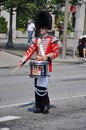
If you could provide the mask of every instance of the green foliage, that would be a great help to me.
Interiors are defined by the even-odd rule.
[[[64,15],[59,15],[57,18],[55,24],[58,31],[59,29],[60,22],[61,20],[64,24]]]
[[[24,28],[26,24],[27,20],[27,18],[26,14],[23,13],[21,14],[17,17],[17,28]]]
[[[70,35],[71,31],[72,33],[72,28],[71,21],[68,22],[67,34]]]
[[[26,22],[31,18],[33,17],[35,10],[37,10],[37,8],[35,4],[34,5],[33,0],[2,0],[4,6],[4,10],[5,8],[9,13],[11,8],[12,8],[12,11],[17,11],[17,28],[21,28],[25,26]]]
[[[7,31],[7,23],[4,17],[0,17],[0,33],[6,33]]]
[[[70,3],[73,5],[78,5],[78,4],[77,0],[70,0]]]
[[[47,0],[34,0],[36,1],[36,5],[39,10],[43,10],[47,8],[46,7]]]
[[[46,9],[55,14],[58,19],[56,22],[56,26],[58,26],[59,21],[64,21],[63,15],[64,15],[62,11],[61,10],[62,7],[65,6],[65,0],[2,0],[2,2],[7,10],[10,11],[10,7],[12,7],[13,10],[17,11],[17,28],[24,28],[26,24],[29,19],[33,19],[33,18],[35,14],[38,10],[42,10]],[[77,4],[77,2],[76,2],[77,0],[70,0],[70,3],[73,4]]]
[[[48,2],[46,4],[46,8],[51,12],[55,14],[59,14],[58,13],[61,7],[63,7],[65,4],[64,0],[48,0]]]
[[[6,9],[8,9],[12,6],[14,8],[20,6],[18,5],[23,5],[28,1],[26,0],[2,0],[3,3]]]
[[[57,29],[58,31],[59,29],[59,27],[61,20],[64,24],[64,12],[63,12],[61,13],[60,13],[56,20],[55,24]],[[72,23],[69,19],[68,24],[67,33],[69,36],[72,31]],[[68,15],[68,20],[70,17],[70,12]]]
[[[17,30],[21,31],[23,34],[25,31],[25,29],[23,28],[17,28]]]
[[[20,6],[17,8],[17,28],[24,28],[26,24],[29,19],[34,19],[34,17],[37,11],[42,10],[46,8],[46,0],[40,0],[42,1],[38,0],[34,1],[36,0],[31,1],[33,0],[30,1],[25,4],[26,5]]]
[[[37,11],[37,7],[31,2],[32,3],[26,3],[26,6],[24,7],[19,7],[17,10],[17,28],[25,28],[25,26],[27,22],[29,19],[33,19],[35,11],[36,9]]]

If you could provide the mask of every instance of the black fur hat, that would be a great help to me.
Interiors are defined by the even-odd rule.
[[[42,28],[46,28],[50,30],[52,27],[52,17],[48,11],[41,11],[38,13],[37,14],[35,18],[35,21],[36,29],[40,30],[38,29]]]

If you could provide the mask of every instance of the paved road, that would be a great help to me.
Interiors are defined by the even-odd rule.
[[[46,115],[40,114],[35,114],[31,111],[34,105],[34,94],[33,79],[28,78],[29,68],[28,63],[14,74],[15,75],[11,74],[12,69],[13,70],[20,59],[20,58],[9,54],[9,55],[5,61],[3,60],[3,65],[5,62],[4,66],[0,66],[0,130],[86,130],[86,78],[86,63],[82,64],[71,65],[67,64],[59,63],[61,64],[55,63],[53,65],[53,72],[49,80],[49,94],[51,101],[51,106],[50,113]]]

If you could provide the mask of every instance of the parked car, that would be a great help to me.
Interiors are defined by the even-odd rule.
[[[83,57],[83,49],[85,45],[86,39],[86,35],[82,35],[79,39],[78,43],[78,47],[77,47],[79,54],[80,57]]]

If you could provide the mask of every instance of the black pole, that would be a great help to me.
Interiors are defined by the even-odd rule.
[[[13,9],[11,5],[10,9],[10,13],[9,11],[10,17],[10,22],[9,27],[8,40],[6,46],[6,47],[11,48],[9,47],[13,47],[13,33],[12,29],[13,17]]]

